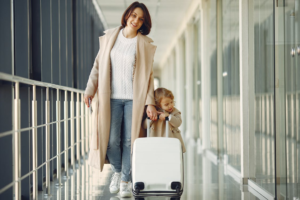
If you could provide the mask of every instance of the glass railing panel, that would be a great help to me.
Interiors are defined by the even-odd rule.
[[[239,70],[240,66],[239,59],[239,1],[224,0],[222,3],[222,49],[222,80],[223,92],[222,90],[223,100],[223,126],[222,128],[225,141],[224,142],[224,150],[225,158],[229,165],[230,165],[239,172],[241,171],[241,140],[240,117],[240,75]]]
[[[254,153],[254,163],[249,163],[249,168],[255,168],[255,176],[253,181],[264,190],[275,196],[275,122],[274,118],[275,114],[274,101],[275,98],[274,83],[274,20],[273,1],[265,1],[253,0],[249,5],[249,18],[254,21],[250,24],[249,33],[253,39],[253,43],[249,45],[253,46],[253,53],[254,72],[254,93],[255,91],[254,100],[254,133],[249,134],[255,134],[254,144],[255,148],[249,152]]]

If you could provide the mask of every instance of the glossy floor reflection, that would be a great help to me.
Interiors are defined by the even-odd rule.
[[[232,200],[247,199],[254,200],[258,198],[248,191],[248,187],[240,185],[234,178],[228,175],[226,167],[221,161],[215,160],[213,156],[208,156],[208,153],[204,153],[199,149],[194,141],[189,141],[187,147],[187,152],[184,159],[185,163],[185,179],[184,192],[181,199],[184,200]],[[100,173],[97,169],[93,169],[88,165],[86,160],[81,160],[80,164],[76,166],[73,174],[71,169],[71,173],[67,179],[62,178],[62,187],[56,187],[57,180],[51,182],[51,199],[57,199],[96,200],[120,200],[131,199],[129,198],[123,198],[119,197],[119,194],[110,194],[109,189],[110,178],[112,174],[110,165],[105,165],[104,171]],[[170,198],[149,197],[144,200],[156,199],[154,200],[169,200]],[[39,199],[45,198],[45,190],[39,193]]]

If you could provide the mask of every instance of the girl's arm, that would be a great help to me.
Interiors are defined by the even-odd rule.
[[[176,113],[175,115],[171,114],[170,113],[169,118],[171,118],[169,122],[170,124],[176,128],[178,128],[181,124],[182,123],[181,114],[180,112]]]

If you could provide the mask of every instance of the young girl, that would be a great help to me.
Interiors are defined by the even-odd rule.
[[[181,125],[182,121],[181,116],[181,112],[177,109],[174,106],[174,97],[171,91],[164,88],[159,88],[154,91],[154,96],[157,109],[159,116],[158,120],[156,121],[151,121],[150,126],[150,137],[165,137],[166,132],[165,134],[166,127],[165,118],[169,116],[169,137],[175,138],[179,139],[182,145],[182,149],[183,153],[186,152],[185,146],[179,130],[178,127]],[[146,130],[147,126],[147,119],[145,119],[143,123],[143,126]]]

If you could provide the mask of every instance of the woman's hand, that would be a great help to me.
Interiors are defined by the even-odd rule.
[[[147,108],[147,112],[146,110],[147,114],[147,115],[152,121],[157,120],[157,112],[156,108],[152,105],[148,105]]]
[[[168,113],[160,112],[158,112],[159,115],[159,119],[164,121],[166,117],[170,116],[169,115]]]
[[[89,95],[86,95],[85,93],[84,97],[84,101],[88,108],[89,106],[89,98],[90,98],[92,102],[93,96]]]

